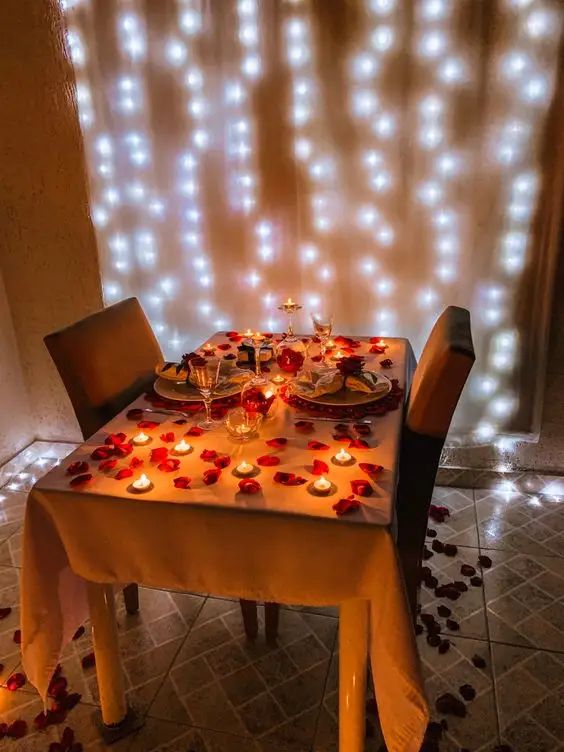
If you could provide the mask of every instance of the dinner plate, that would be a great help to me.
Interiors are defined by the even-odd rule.
[[[164,398],[172,400],[189,402],[202,401],[202,397],[199,391],[189,383],[181,382],[174,382],[160,376],[154,383],[154,389],[157,394]],[[232,396],[238,394],[243,390],[244,383],[237,383],[227,382],[218,386],[214,394],[213,400]]]
[[[296,396],[315,404],[348,407],[370,403],[381,399],[387,395],[392,389],[391,381],[384,375],[377,372],[373,372],[377,378],[378,384],[382,384],[381,391],[368,393],[341,389],[336,392],[315,397],[311,397],[294,382],[292,388]]]

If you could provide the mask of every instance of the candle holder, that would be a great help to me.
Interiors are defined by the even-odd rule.
[[[136,446],[146,446],[152,442],[152,437],[141,432],[141,433],[137,435],[132,438],[132,443]]]
[[[141,477],[127,486],[127,492],[134,494],[142,494],[152,490],[154,487],[153,483],[142,473]],[[141,486],[137,485],[141,482],[144,477],[148,483]]]
[[[232,475],[240,479],[247,478],[251,478],[255,477],[260,474],[260,468],[254,464],[248,463],[253,468],[248,472],[240,472],[238,469],[239,465],[235,467],[232,471]]]
[[[262,418],[261,413],[248,411],[243,407],[238,407],[230,411],[227,415],[225,421],[226,428],[230,436],[235,440],[240,442],[244,442],[256,437],[258,435],[258,431]]]
[[[341,449],[338,453],[331,458],[331,463],[339,467],[346,467],[354,465],[356,463],[356,459],[357,458]],[[349,456],[349,459],[339,460],[339,455],[341,451],[342,451]]]
[[[334,483],[330,482],[330,486],[325,490],[320,490],[314,487],[316,481],[312,481],[307,487],[309,493],[314,496],[321,497],[325,497],[334,495],[337,491],[337,487]]]
[[[302,306],[293,301],[290,297],[287,301],[278,306],[278,310],[282,311],[286,314],[288,318],[287,331],[285,339],[285,343],[298,341],[298,339],[295,335],[293,329],[293,317],[296,312],[302,309]]]
[[[171,454],[175,456],[186,456],[190,454],[194,451],[194,447],[186,442],[182,439],[181,441],[177,443],[171,451]]]

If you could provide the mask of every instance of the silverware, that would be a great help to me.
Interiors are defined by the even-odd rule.
[[[198,411],[188,414],[179,410],[160,409],[148,408],[140,408],[142,412],[162,414],[169,415],[177,415],[186,418],[195,416],[200,411],[201,407]]]
[[[366,424],[371,425],[371,419],[357,419],[349,418],[351,419],[341,418],[333,418],[322,416],[300,415],[296,415],[295,418],[301,420],[316,421],[320,421],[338,423],[347,423]]]

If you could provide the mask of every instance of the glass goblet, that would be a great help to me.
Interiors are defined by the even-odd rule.
[[[315,334],[320,340],[322,364],[324,367],[326,364],[326,358],[327,342],[331,336],[333,328],[333,315],[331,314],[312,313],[311,317]]]
[[[217,423],[211,418],[211,405],[214,391],[218,385],[221,360],[215,357],[197,357],[190,360],[190,381],[199,391],[202,397],[206,411],[206,418],[197,425],[204,430],[211,430]]]

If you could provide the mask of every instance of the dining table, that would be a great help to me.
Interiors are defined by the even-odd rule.
[[[102,720],[106,727],[118,729],[128,714],[121,663],[114,600],[116,587],[135,582],[150,587],[285,604],[339,607],[339,752],[361,752],[364,748],[367,676],[370,665],[381,728],[389,752],[419,752],[429,719],[411,614],[406,599],[395,539],[395,501],[404,407],[416,360],[406,338],[342,338],[348,352],[363,356],[365,368],[385,374],[394,386],[391,394],[360,409],[337,410],[292,399],[286,382],[292,377],[270,361],[266,377],[284,377],[269,414],[255,437],[245,442],[234,441],[221,421],[210,431],[198,431],[193,406],[168,402],[151,391],[142,395],[37,482],[29,493],[24,524],[21,593],[22,659],[25,673],[44,699],[63,650],[84,621],[91,620]],[[217,332],[207,340],[208,351],[233,360],[240,339],[235,333]],[[317,494],[312,486],[320,465],[331,483],[329,495]],[[236,469],[243,459],[254,467],[253,484],[242,483]],[[143,472],[151,482],[148,489],[137,493],[132,484]],[[338,465],[333,459],[342,446],[352,455],[352,462]],[[190,452],[176,456],[173,446],[183,438],[190,444]],[[136,446],[131,439],[142,430],[149,441]]]

